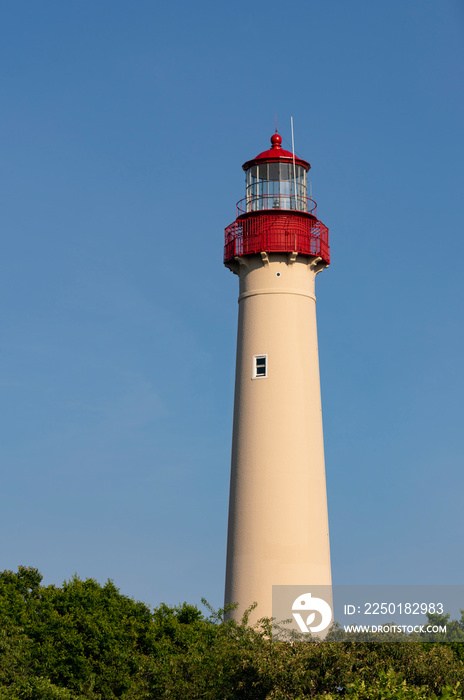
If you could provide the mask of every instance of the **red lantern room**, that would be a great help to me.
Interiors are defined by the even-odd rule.
[[[271,147],[243,165],[246,176],[246,197],[237,203],[237,219],[225,229],[225,242],[224,261],[226,265],[237,257],[265,252],[296,252],[301,254],[321,257],[325,263],[330,264],[330,253],[328,237],[328,228],[317,219],[317,205],[307,194],[307,174],[311,166],[308,162],[296,157],[281,147],[282,137],[276,132],[271,138]]]

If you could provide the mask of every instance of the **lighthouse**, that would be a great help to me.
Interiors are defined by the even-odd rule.
[[[272,586],[277,585],[331,585],[331,575],[316,316],[315,278],[330,262],[328,228],[317,219],[316,203],[308,196],[309,163],[282,148],[282,138],[277,132],[271,136],[271,147],[243,165],[246,184],[245,197],[238,202],[235,221],[225,229],[224,264],[239,278],[238,327],[225,593],[225,604],[238,604],[231,616],[239,620],[246,609],[257,602],[249,622],[272,616]]]

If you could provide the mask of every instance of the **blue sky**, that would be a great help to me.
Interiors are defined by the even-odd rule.
[[[114,580],[124,593],[151,604],[208,601],[218,608],[223,600],[237,311],[237,279],[222,266],[223,229],[234,219],[236,202],[245,194],[241,164],[268,147],[276,115],[285,146],[290,144],[290,115],[294,118],[296,151],[312,163],[312,188],[320,219],[330,228],[332,264],[317,280],[319,342],[333,575],[336,584],[460,584],[464,577],[463,313],[463,107],[464,9],[459,0],[323,1],[172,2],[112,0],[70,2],[17,0],[0,9],[1,140],[0,377],[0,533],[0,567],[14,569],[20,564],[39,567],[46,583],[58,584],[74,575]]]

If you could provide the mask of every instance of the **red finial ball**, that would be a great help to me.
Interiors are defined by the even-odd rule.
[[[271,139],[272,148],[281,148],[282,138],[277,132],[271,137],[270,141]]]

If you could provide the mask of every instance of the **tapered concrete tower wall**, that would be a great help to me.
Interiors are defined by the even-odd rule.
[[[240,618],[246,608],[254,602],[258,603],[253,619],[272,615],[272,584],[331,584],[328,524],[316,320],[315,276],[322,268],[320,259],[282,254],[269,254],[263,259],[257,255],[243,258],[235,265],[240,281],[238,336],[226,581],[225,603],[240,603],[234,617]],[[266,356],[266,376],[254,377],[256,356]]]
[[[272,615],[272,585],[331,584],[331,576],[316,319],[315,277],[328,263],[328,239],[326,250],[317,237],[324,228],[313,215],[285,211],[282,205],[275,213],[265,209],[254,214],[254,203],[260,196],[247,200],[248,211],[226,230],[225,264],[239,276],[239,313],[225,596],[225,604],[238,603],[238,609],[230,614],[237,620],[253,602],[259,603],[249,621]],[[324,256],[307,254],[315,245],[325,250]],[[301,234],[301,220],[309,232]],[[282,231],[285,227],[285,241],[282,245]],[[272,150],[261,155],[268,159]],[[260,155],[252,164],[262,162]],[[271,252],[273,246],[284,250]]]

